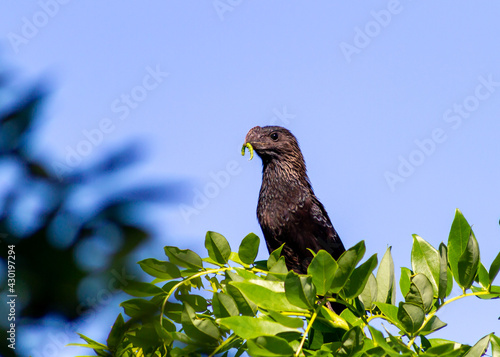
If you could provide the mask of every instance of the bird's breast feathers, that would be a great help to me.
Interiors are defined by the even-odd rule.
[[[311,198],[307,194],[296,195],[294,200],[292,202],[289,196],[274,194],[275,195],[261,196],[259,199],[259,203],[257,213],[261,226],[268,227],[268,229],[273,230],[275,234],[282,235],[284,227],[293,227],[293,229],[300,229],[300,225],[304,220],[304,215],[310,215]]]

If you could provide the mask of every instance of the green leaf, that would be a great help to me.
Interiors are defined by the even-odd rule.
[[[112,327],[107,339],[107,344],[109,348],[113,350],[117,348],[118,345],[123,338],[123,336],[126,330],[124,320],[122,314],[120,313],[116,319],[115,322]]]
[[[405,331],[412,334],[418,331],[422,325],[424,321],[425,317],[425,312],[421,306],[413,303],[404,302],[400,302],[398,312],[398,318],[402,325]]]
[[[337,269],[337,263],[329,253],[324,250],[320,250],[312,260],[307,270],[308,274],[312,276],[312,280],[318,294],[323,296],[331,288],[334,276]]]
[[[249,279],[251,280],[243,281],[238,281],[240,282],[249,284],[252,286],[256,286],[263,287],[272,291],[279,294],[285,292],[284,282],[280,281],[272,281],[261,279]]]
[[[243,344],[237,351],[235,355],[233,356],[236,357],[241,357],[246,351],[246,344]],[[226,357],[228,356],[223,356]]]
[[[377,302],[373,303],[379,308],[383,315],[385,315],[390,322],[396,326],[400,328],[402,328],[402,326],[399,321],[398,316],[398,307],[394,305],[385,303]]]
[[[467,221],[459,209],[456,209],[455,216],[451,227],[449,236],[448,241],[448,259],[451,269],[453,276],[457,279],[459,275],[458,270],[458,262],[463,253],[466,249],[470,236],[471,228]]]
[[[249,299],[236,287],[228,284],[226,288],[228,293],[234,300],[237,306],[239,311],[242,315],[251,316],[255,316],[257,309],[257,305]]]
[[[324,353],[317,355],[320,356],[329,356],[340,348],[342,344],[341,339],[342,336],[339,336],[339,341],[321,344],[320,347],[321,347],[320,352],[326,352],[331,353],[326,355]]]
[[[427,277],[432,285],[433,291],[435,296],[438,296],[438,283],[440,279],[440,267],[441,262],[439,252],[421,237],[417,235],[413,235],[413,244],[411,254],[412,269],[415,274],[422,273]]]
[[[197,270],[203,268],[203,263],[201,258],[196,253],[191,250],[187,249],[182,250],[176,247],[172,246],[165,246],[164,249],[165,253],[169,258],[170,262],[178,266]]]
[[[490,287],[489,291],[494,294],[500,295],[500,286],[490,286]]]
[[[353,325],[349,327],[349,328],[353,326],[358,325],[363,322],[362,321],[361,318],[355,315],[354,314],[350,309],[344,309],[340,314],[339,316],[343,319],[350,325]],[[396,310],[397,312],[397,307]]]
[[[263,280],[262,278],[248,270],[241,268],[234,268],[237,274],[245,280]]]
[[[425,336],[421,335],[420,334],[421,346],[422,350],[425,351],[431,347],[431,343],[429,341]]]
[[[324,306],[322,306],[320,312],[321,310],[321,315],[326,318],[333,328],[340,328],[345,330],[349,330],[349,326],[348,322],[344,318],[340,316],[335,312]],[[346,311],[350,310],[346,309],[342,311]]]
[[[341,255],[337,261],[338,267],[335,273],[334,278],[332,284],[331,291],[335,293],[340,291],[344,286],[350,276],[354,270],[356,266],[363,257],[366,250],[364,241],[361,241],[354,246],[350,248]]]
[[[368,325],[368,328],[372,337],[372,341],[374,342],[375,346],[379,346],[383,349],[383,353],[381,354],[375,354],[375,356],[385,356],[398,357],[401,355],[396,350],[392,349],[387,340],[383,335],[383,333]]]
[[[495,299],[500,298],[500,286],[490,286],[488,290],[487,290],[483,288],[472,286],[471,289],[474,292],[483,292],[481,293],[487,292],[491,292],[488,294],[482,295],[478,295],[477,298],[485,300]]]
[[[235,262],[239,264],[244,266],[248,266],[249,264],[246,263],[241,260],[238,253],[234,252],[231,252],[229,259],[230,260]]]
[[[316,295],[316,291],[315,287],[312,283],[312,278],[309,276],[300,276],[293,271],[290,271],[286,277],[285,282],[285,292],[287,300],[292,304],[301,308],[308,309],[312,308],[315,302]]]
[[[448,297],[451,293],[453,289],[453,286],[454,282],[452,273],[450,268],[448,265],[447,274],[447,282],[446,297]]]
[[[278,312],[271,310],[270,309],[267,313],[273,320],[285,326],[292,328],[301,328],[305,325],[303,320],[299,318],[286,316]]]
[[[383,326],[385,330],[388,335],[388,338],[393,348],[394,349],[402,353],[403,356],[408,356],[406,357],[415,356],[412,352],[403,341],[401,338],[398,338],[394,336]],[[403,331],[399,333],[403,333],[405,331]]]
[[[285,293],[285,286],[282,282],[278,282],[262,280],[249,280],[251,281],[231,282],[230,285],[239,289],[244,296],[257,305],[265,309],[269,309],[277,311],[295,311],[299,312],[304,310],[290,303]]]
[[[446,326],[447,324],[440,320],[437,316],[433,316],[425,325],[419,332],[419,334],[423,335],[427,335],[440,329]]]
[[[176,331],[176,327],[174,323],[174,322],[169,319],[163,319],[162,322],[162,327],[169,332],[174,332]]]
[[[248,353],[251,357],[266,356],[291,356],[295,353],[293,349],[288,342],[288,341],[280,337],[274,336],[261,336],[247,341]]]
[[[152,324],[161,342],[165,344],[169,344],[173,342],[173,338],[171,334],[164,326],[160,325],[160,322],[157,320],[153,320]]]
[[[386,338],[384,337],[382,332],[369,325],[367,325],[368,328],[372,337],[372,339],[375,343],[377,345],[383,346],[387,346],[388,348],[388,344]]]
[[[269,257],[267,261],[267,268],[270,269],[277,263],[280,258],[281,252],[285,244],[284,242],[280,247],[272,252]]]
[[[489,270],[489,284],[491,285],[496,277],[500,269],[500,251],[492,263]]]
[[[180,272],[176,265],[170,262],[165,261],[161,261],[153,258],[149,258],[139,261],[138,263],[143,271],[144,271],[150,275],[164,280],[176,279],[182,276],[181,275]]]
[[[238,252],[238,254],[242,262],[249,265],[254,263],[254,261],[258,253],[260,241],[259,237],[253,233],[251,233],[245,236],[240,245]]]
[[[186,302],[197,312],[202,312],[206,311],[208,306],[207,302],[205,298],[199,295],[191,294],[187,295],[181,295],[177,296],[177,299],[182,302]]]
[[[218,233],[211,231],[206,232],[205,244],[205,248],[207,249],[209,257],[220,264],[227,264],[229,258],[231,253],[231,249],[229,244],[225,237]]]
[[[138,347],[144,350],[148,350],[156,348],[160,344],[168,344],[173,342],[173,338],[171,334],[162,327],[156,319],[152,321],[147,323],[135,329],[133,334],[127,334],[127,339],[125,343],[128,344],[132,343],[134,347]]]
[[[490,337],[490,340],[492,348],[492,355],[493,357],[497,357],[500,356],[500,338],[492,334]]]
[[[371,310],[372,308],[373,303],[376,301],[377,297],[377,282],[374,274],[372,273],[371,273],[365,286],[360,296],[360,298],[362,301],[366,309]]]
[[[288,267],[287,269],[285,259],[282,255],[270,269],[266,277],[266,280],[282,281],[283,282],[286,278],[286,276],[288,272]]]
[[[231,296],[221,292],[216,292],[213,296],[212,302],[213,310],[214,315],[219,318],[223,317],[236,316],[239,314],[239,310],[235,301]]]
[[[458,269],[458,276],[457,283],[465,290],[469,289],[473,282],[477,272],[480,258],[479,247],[476,239],[471,229],[468,242],[466,248],[463,252],[458,261],[457,267]]]
[[[231,317],[221,318],[217,320],[218,323],[233,331],[237,335],[244,339],[253,339],[262,336],[274,336],[280,333],[288,332],[300,334],[300,332],[296,329],[285,326],[279,323],[259,318],[255,318],[247,316],[233,316]]]
[[[431,341],[432,347],[428,348],[426,352],[425,356],[448,357],[462,357],[466,349],[464,345],[450,341],[443,340],[443,343],[435,344],[435,341],[440,341],[440,339],[428,339]]]
[[[203,260],[202,261],[216,266],[218,267],[222,267],[226,265],[224,263],[220,263],[216,261],[210,257],[205,257],[201,259]],[[231,252],[230,256],[229,260],[230,259],[237,262],[239,265],[240,263],[240,261],[238,256],[237,253]],[[240,264],[243,265],[245,264]]]
[[[183,303],[184,308],[182,312],[181,320],[184,331],[189,337],[195,340],[205,343],[215,343],[219,339],[220,335],[218,327],[210,320],[205,318],[201,318],[197,317],[195,311],[188,303]]]
[[[395,304],[395,296],[396,294],[395,285],[394,262],[391,253],[391,247],[388,247],[381,261],[376,275],[377,285],[377,301],[383,303]]]
[[[484,266],[480,261],[479,263],[477,273],[475,279],[484,289],[488,289],[489,285],[490,285],[488,272]]]
[[[342,355],[351,356],[363,348],[364,338],[364,334],[359,326],[355,326],[350,330],[345,333],[342,339],[342,345],[338,352],[342,357]]]
[[[219,355],[222,357],[228,357],[229,353],[232,352],[231,355],[235,357],[239,356],[239,355],[237,349],[241,348],[246,345],[243,341],[243,340],[234,335],[227,338],[226,337],[225,341],[222,341],[223,345],[222,344],[217,347],[218,348],[217,355]],[[216,350],[209,351],[213,353],[216,352],[214,351]],[[158,355],[158,357],[162,357],[164,356]],[[237,352],[235,355],[233,352]]]
[[[475,345],[470,348],[464,356],[465,357],[479,357],[483,356],[486,351],[487,348],[490,341],[490,333],[479,340]]]
[[[183,308],[182,304],[169,302],[167,301],[163,310],[165,315],[171,320],[175,322],[180,324],[181,322],[181,316]],[[162,304],[164,300],[162,299],[157,305],[157,306]]]
[[[345,285],[344,284],[343,293],[346,298],[351,299],[356,297],[361,294],[368,280],[376,266],[378,262],[376,253],[369,258],[369,259],[354,270]]]
[[[68,344],[68,346],[78,346],[83,347],[92,348],[96,350],[108,350],[108,346],[105,345],[91,339],[80,333],[77,333],[81,339],[85,340],[86,343],[87,341],[87,345],[72,343]]]
[[[403,296],[407,295],[410,289],[411,279],[411,277],[413,274],[411,270],[405,267],[401,267],[400,285],[400,289],[401,291]]]
[[[182,343],[187,345],[193,343],[193,342],[185,333],[179,332],[174,332],[170,335],[172,335],[175,341],[178,341]]]
[[[442,300],[448,296],[447,290],[448,286],[448,253],[446,245],[444,243],[440,243],[439,247],[440,265],[438,285],[438,298]]]
[[[120,306],[124,308],[124,313],[133,318],[140,318],[146,316],[150,316],[158,311],[158,306],[151,302],[143,299],[131,299],[121,302]]]
[[[126,286],[121,289],[128,294],[137,297],[145,297],[158,295],[165,294],[164,290],[153,284],[149,283],[132,281],[129,281]]]
[[[405,297],[405,301],[409,303],[413,303],[418,305],[422,307],[426,313],[430,311],[433,305],[433,288],[428,278],[422,273],[418,273],[411,278],[411,282],[410,289],[408,293]]]
[[[267,265],[268,261],[266,260],[259,260],[254,262],[255,267],[262,270],[268,270]]]
[[[242,281],[246,280],[246,277],[242,276],[236,272],[232,272],[234,271],[227,270],[225,273],[225,277],[226,277],[225,281],[227,282],[234,281]]]
[[[428,341],[429,342],[431,346],[435,347],[445,345],[451,344],[456,346],[453,347],[459,347],[461,345],[460,343],[445,339],[439,338],[429,338]],[[455,349],[457,348],[453,348]]]
[[[147,350],[151,349],[160,343],[160,339],[152,323],[147,323],[134,330],[134,335],[127,335],[127,340],[133,343],[133,345],[142,349]]]
[[[352,299],[352,307],[354,308],[353,312],[354,310],[356,312],[358,316],[363,316],[361,315],[365,314],[365,308],[359,297],[355,297],[357,298]]]

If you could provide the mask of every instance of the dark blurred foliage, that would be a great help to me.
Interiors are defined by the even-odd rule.
[[[149,203],[171,203],[179,198],[182,188],[180,184],[154,184],[121,188],[125,171],[130,174],[131,165],[139,160],[139,147],[135,145],[117,150],[93,165],[82,167],[73,167],[62,176],[53,169],[53,161],[37,159],[31,152],[45,95],[44,91],[37,87],[26,90],[13,89],[12,82],[6,75],[0,75],[0,266],[1,278],[0,295],[5,302],[7,293],[6,268],[7,244],[15,244],[17,311],[16,325],[29,322],[36,325],[38,320],[50,314],[61,316],[69,321],[74,320],[86,313],[86,309],[94,308],[100,292],[102,298],[120,288],[130,275],[126,256],[151,236],[139,213]],[[8,322],[6,316],[0,318],[1,337],[0,355],[12,355],[12,350],[6,348],[5,333]]]

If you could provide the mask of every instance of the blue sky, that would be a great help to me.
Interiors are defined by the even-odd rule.
[[[499,167],[500,53],[498,46],[500,4],[492,1],[427,3],[404,0],[362,2],[298,1],[253,2],[244,0],[150,1],[145,4],[116,1],[81,3],[74,1],[42,0],[38,2],[5,2],[0,13],[1,48],[3,55],[27,79],[48,78],[53,90],[43,114],[46,120],[34,150],[54,167],[86,165],[122,143],[137,139],[147,143],[149,158],[133,175],[134,181],[147,177],[187,180],[189,186],[184,204],[161,209],[151,218],[158,234],[152,246],[138,260],[150,256],[161,257],[161,247],[169,243],[203,252],[204,233],[210,229],[224,234],[235,249],[247,232],[261,233],[255,215],[261,172],[261,160],[240,157],[240,149],[247,130],[256,125],[284,125],[297,136],[306,160],[312,184],[346,246],[351,246],[363,238],[367,244],[367,254],[378,253],[380,258],[391,245],[396,267],[410,266],[411,234],[417,233],[435,246],[447,239],[455,208],[460,208],[474,229],[481,248],[481,257],[487,268],[500,249],[500,171]],[[500,333],[498,302],[469,299],[446,307],[439,317],[450,325],[435,335],[471,344],[490,331]],[[95,323],[84,331],[99,339],[99,325]],[[268,255],[262,243],[260,257]],[[107,317],[111,325],[116,310]],[[72,349],[59,355],[74,355]]]

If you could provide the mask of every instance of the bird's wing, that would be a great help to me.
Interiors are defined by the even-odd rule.
[[[313,223],[314,222],[312,231],[319,249],[323,249],[329,252],[336,260],[345,250],[343,244],[338,234],[332,224],[324,207],[315,196],[311,196],[311,204],[310,211]]]

